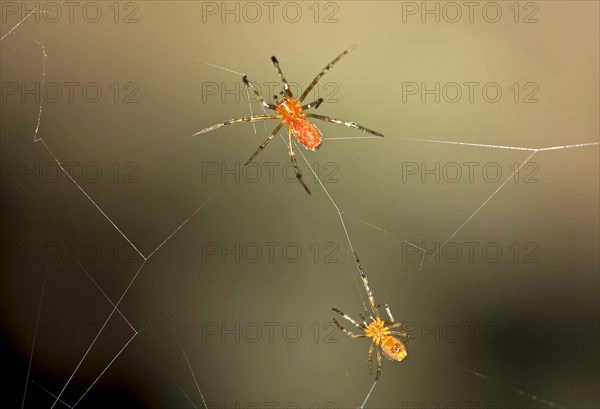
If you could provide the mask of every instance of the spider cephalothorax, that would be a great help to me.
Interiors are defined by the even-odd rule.
[[[320,147],[322,140],[321,133],[315,125],[305,119],[306,115],[302,110],[301,104],[293,98],[289,98],[281,101],[277,106],[276,110],[292,130],[293,133],[302,145],[311,150],[315,150]]]
[[[323,101],[322,97],[309,104],[302,105],[303,101],[324,74],[331,69],[333,65],[356,47],[352,46],[340,54],[317,75],[299,98],[294,97],[279,65],[277,58],[272,56],[272,62],[283,84],[283,100],[274,104],[268,103],[249,80],[246,75],[242,77],[244,83],[265,109],[269,109],[277,113],[273,115],[255,116],[229,120],[201,130],[194,135],[208,132],[231,124],[263,120],[276,119],[280,120],[279,124],[251,157],[244,164],[250,163],[267,145],[286,123],[288,127],[288,141],[289,155],[298,180],[310,195],[310,191],[303,181],[301,173],[296,161],[292,140],[292,133],[299,142],[308,149],[313,150],[318,149],[322,142],[321,133],[316,126],[306,118],[312,118],[357,129],[383,138],[383,135],[352,122],[340,120],[331,117],[303,112],[311,108],[317,108]]]
[[[407,356],[407,352],[405,343],[414,339],[404,331],[397,331],[392,329],[404,327],[402,323],[396,323],[387,304],[376,305],[373,294],[368,284],[368,280],[360,262],[356,256],[356,262],[359,267],[362,280],[369,299],[370,305],[375,318],[367,312],[366,317],[361,314],[362,325],[336,307],[332,309],[357,328],[363,332],[359,334],[353,333],[342,327],[335,318],[334,321],[340,330],[352,338],[371,338],[372,342],[368,352],[368,364],[370,373],[372,373],[372,354],[375,347],[379,347],[376,351],[377,355],[378,364],[376,376],[376,381],[380,378],[382,364],[380,350],[390,361],[403,361]],[[378,312],[378,308],[384,308],[390,319],[389,321],[382,320]]]
[[[304,120],[304,113],[303,115],[301,104],[293,98],[284,99],[278,103],[276,110],[283,119],[285,121],[289,123],[300,120]]]

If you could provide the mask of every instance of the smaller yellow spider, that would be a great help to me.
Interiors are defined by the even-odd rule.
[[[414,339],[404,331],[392,331],[391,329],[399,327],[403,327],[403,323],[396,323],[387,304],[376,305],[373,294],[368,284],[368,280],[361,264],[355,252],[354,253],[363,283],[375,318],[365,310],[366,315],[370,320],[368,324],[365,317],[361,314],[362,325],[358,323],[351,317],[336,308],[331,309],[339,314],[362,332],[361,334],[355,334],[343,328],[335,318],[333,320],[340,330],[352,338],[371,338],[372,342],[368,352],[368,361],[369,371],[372,376],[372,354],[375,347],[380,347],[376,350],[378,364],[376,376],[376,382],[381,374],[382,361],[380,350],[390,361],[403,361],[407,356],[406,343]],[[383,321],[379,315],[378,308],[384,308],[390,319],[389,321]],[[393,336],[393,335],[399,336],[403,341]]]

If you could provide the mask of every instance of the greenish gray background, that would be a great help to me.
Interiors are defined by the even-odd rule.
[[[272,22],[265,3],[154,2],[98,4],[103,14],[95,24],[83,19],[81,2],[70,22],[63,4],[60,18],[31,17],[0,42],[2,85],[2,336],[7,361],[9,407],[20,407],[27,384],[25,407],[50,407],[86,354],[60,399],[78,407],[203,408],[199,388],[209,408],[295,407],[354,408],[361,405],[374,381],[367,368],[368,340],[353,340],[333,330],[334,305],[358,319],[364,297],[338,213],[300,156],[311,197],[293,180],[285,145],[276,138],[256,160],[261,176],[238,169],[276,124],[236,125],[193,138],[192,134],[211,124],[250,114],[240,76],[208,64],[247,74],[262,90],[278,80],[269,58],[276,54],[289,81],[303,87],[337,54],[354,43],[358,47],[323,78],[318,90],[326,100],[318,112],[357,122],[385,134],[385,139],[328,139],[366,136],[358,131],[328,124],[317,124],[326,138],[318,152],[304,152],[342,213],[352,243],[361,258],[378,302],[389,304],[397,320],[411,323],[416,338],[404,363],[383,362],[383,373],[365,408],[536,407],[599,407],[598,366],[599,171],[598,146],[537,152],[517,176],[502,184],[531,151],[421,142],[410,138],[534,148],[598,142],[599,3],[592,1],[496,2],[503,14],[496,24],[484,20],[478,1],[471,22],[464,4],[461,19],[453,24],[448,3],[371,1],[274,3]],[[479,91],[454,103],[403,95],[407,83],[498,83],[503,92],[497,103],[486,102]],[[43,101],[37,143],[34,138],[40,103],[21,91],[40,85],[44,65],[46,85],[76,82],[74,97]],[[68,177],[54,178],[52,157],[44,145],[63,163],[75,163],[73,178],[147,259],[146,263]],[[483,203],[487,203],[452,239],[441,257],[420,266],[421,256],[406,241],[431,250],[446,241]],[[127,344],[134,333],[116,312],[87,355],[86,351],[113,308],[108,299],[116,303],[135,277],[118,308],[139,333]],[[440,7],[441,21],[405,13],[413,7],[434,7]],[[47,277],[29,378],[27,372],[45,272]],[[97,103],[86,100],[80,91],[89,82],[103,91]],[[3,11],[2,36],[25,16]],[[502,178],[482,176],[482,167],[501,168]],[[102,171],[101,178],[81,172],[85,166]],[[534,83],[536,103],[524,102]],[[440,166],[439,181],[424,171]],[[240,261],[225,251],[239,245]],[[464,173],[455,183],[450,172],[458,168]],[[81,249],[101,249],[101,256],[92,256]],[[467,176],[468,165],[476,169],[471,182]],[[256,4],[263,13],[253,22]],[[509,88],[518,82],[519,97]],[[222,17],[223,6],[235,11]],[[469,260],[468,245],[477,249]],[[503,255],[492,261],[498,247]]]

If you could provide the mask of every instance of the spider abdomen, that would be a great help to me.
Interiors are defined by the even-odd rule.
[[[300,143],[307,148],[311,150],[315,150],[321,145],[322,141],[322,137],[320,132],[316,126],[307,120],[303,119],[297,119],[289,123],[292,129],[294,134]]]
[[[389,359],[393,361],[401,361],[405,359],[407,355],[407,351],[405,346],[403,342],[394,337],[390,335],[385,338],[381,343],[380,341],[380,347],[385,356]]]

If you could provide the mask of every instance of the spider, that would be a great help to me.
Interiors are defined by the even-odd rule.
[[[387,304],[376,305],[373,294],[368,284],[368,280],[359,260],[355,252],[355,257],[366,292],[375,318],[365,310],[366,316],[370,319],[368,324],[364,315],[360,314],[362,325],[346,314],[336,308],[331,309],[336,312],[359,329],[362,333],[356,334],[343,328],[335,318],[333,320],[339,329],[347,335],[353,338],[371,338],[372,342],[368,352],[368,361],[369,371],[372,376],[372,353],[376,346],[380,348],[376,350],[378,364],[375,381],[379,380],[381,373],[382,361],[380,351],[391,361],[403,361],[407,356],[406,343],[414,339],[404,331],[392,331],[393,328],[402,327],[403,323],[396,323]],[[379,315],[378,308],[384,308],[390,319],[389,321],[383,321]],[[401,340],[392,335],[400,336]]]
[[[366,128],[356,123],[337,119],[331,117],[303,112],[308,109],[317,108],[323,101],[323,97],[302,106],[303,101],[320,79],[324,75],[341,59],[357,46],[354,45],[341,53],[319,72],[299,98],[295,98],[275,56],[271,57],[272,62],[278,74],[283,85],[282,100],[278,101],[275,95],[275,104],[268,103],[244,74],[243,81],[247,88],[252,92],[263,107],[277,113],[272,115],[254,116],[228,120],[203,129],[195,134],[196,135],[212,131],[232,124],[274,119],[280,120],[280,122],[263,143],[259,146],[257,150],[244,164],[248,165],[261,152],[286,123],[288,127],[288,141],[289,155],[297,178],[306,191],[310,195],[310,191],[302,179],[302,175],[296,160],[292,142],[292,133],[301,144],[308,149],[313,151],[321,146],[322,140],[321,133],[315,125],[305,118],[312,118],[357,129],[377,136],[384,137],[381,133]]]

